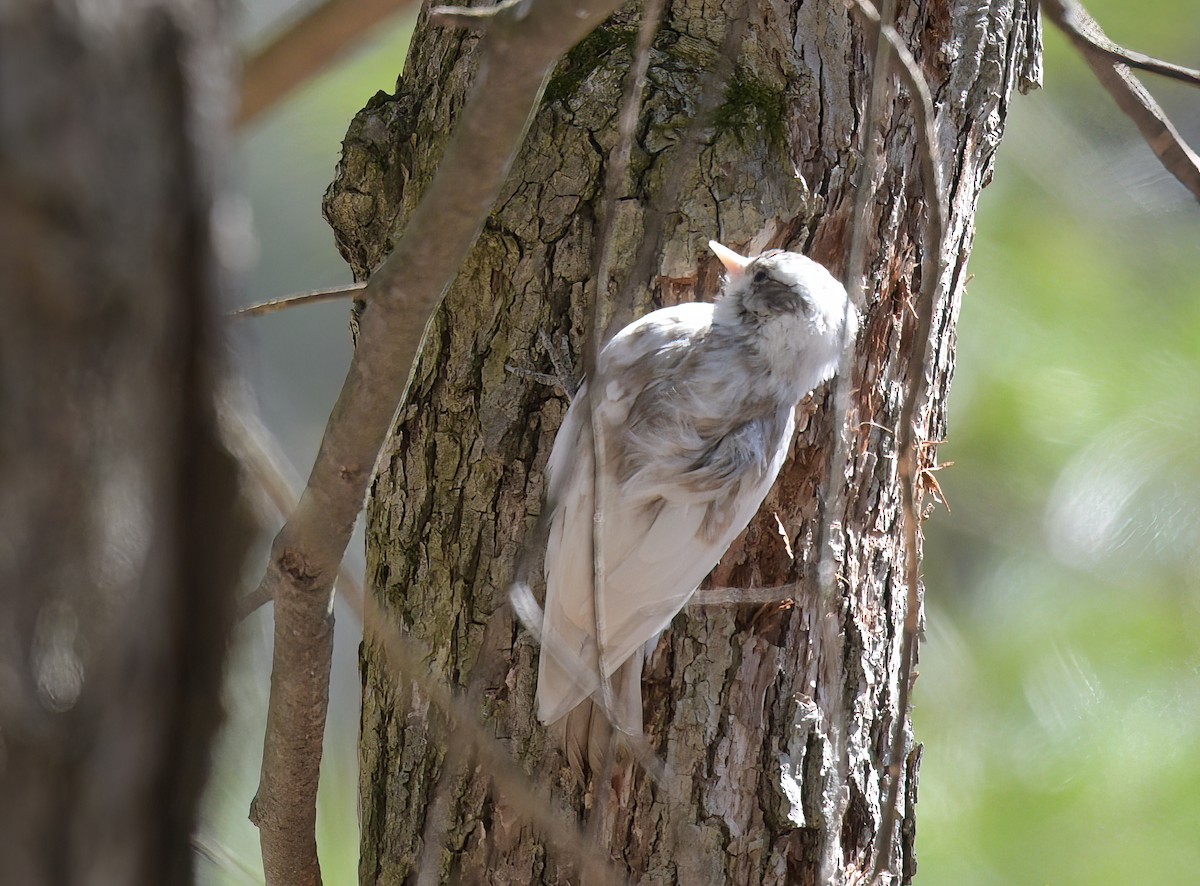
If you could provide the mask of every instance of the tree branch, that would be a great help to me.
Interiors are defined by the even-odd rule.
[[[362,290],[366,287],[365,283],[350,284],[298,293],[247,306],[230,312],[228,316],[240,318],[262,316],[293,307],[344,298]]]
[[[482,31],[486,30],[497,15],[525,1],[526,0],[504,0],[492,6],[473,7],[461,6],[434,6],[429,11],[430,24],[439,27]]]
[[[483,41],[480,68],[444,159],[389,258],[374,272],[363,295],[367,303],[358,344],[301,501],[275,540],[261,586],[275,602],[275,639],[271,694],[260,785],[250,816],[259,827],[267,884],[320,884],[315,835],[315,800],[327,706],[332,637],[332,586],[381,449],[399,404],[429,316],[452,281],[496,199],[556,59],[615,9],[618,0],[533,0],[528,6],[498,14]]]
[[[689,602],[688,606],[719,606],[780,603],[794,599],[805,591],[805,587],[799,582],[772,587],[754,588],[717,587],[697,590]]]
[[[227,396],[218,402],[218,418],[224,442],[257,484],[278,520],[284,520],[294,509],[297,501],[295,473],[270,431],[253,415],[246,410],[238,408]],[[242,596],[237,603],[237,620],[241,621],[271,600],[261,583],[252,591]],[[338,572],[337,585],[348,593],[362,595],[362,583],[343,563]]]
[[[640,117],[651,50],[664,7],[664,0],[647,0],[643,6],[632,66],[627,76],[626,87],[618,117],[618,139],[607,161],[603,209],[597,239],[595,280],[589,320],[591,336],[585,351],[585,377],[598,379],[596,366],[605,342],[606,327],[612,310],[606,311],[611,281],[613,234],[618,197],[626,189],[636,125]],[[598,795],[591,815],[590,832],[598,835],[610,801],[612,771],[615,765],[618,739],[631,733],[631,725],[615,706],[608,663],[605,601],[607,580],[604,543],[608,470],[605,431],[599,416],[603,400],[602,389],[598,382],[588,386],[588,419],[592,433],[593,459],[593,519],[592,523],[593,611],[601,705],[612,726],[605,754],[605,770],[596,781]],[[645,742],[639,715],[635,740]]]
[[[835,522],[846,510],[848,494],[846,472],[850,452],[849,419],[855,347],[849,336],[851,313],[865,308],[866,244],[871,205],[875,198],[875,179],[879,166],[884,90],[890,63],[891,45],[876,36],[864,117],[860,130],[863,142],[852,208],[850,240],[843,277],[848,296],[842,331],[838,371],[832,380],[832,426],[834,435],[825,487],[825,496],[815,544],[819,558],[817,570],[820,644],[829,661],[827,672],[835,676],[838,685],[818,685],[819,700],[828,721],[826,732],[832,758],[827,793],[832,798],[827,816],[829,823],[820,846],[820,880],[833,883],[842,864],[841,832],[849,793],[845,790],[848,762],[844,739],[848,729],[844,700],[845,663],[842,635],[845,629],[846,603],[837,575],[837,558],[845,543],[834,538]],[[884,0],[885,15],[889,23],[895,16],[895,0]]]
[[[581,830],[567,825],[571,818],[552,808],[549,799],[527,785],[528,779],[521,773],[502,744],[483,729],[477,710],[470,706],[443,681],[433,677],[425,663],[431,658],[416,639],[401,630],[394,619],[383,614],[374,600],[366,601],[361,583],[343,567],[338,580],[342,596],[364,625],[370,614],[373,638],[382,644],[387,660],[403,679],[412,681],[442,712],[473,752],[479,752],[491,775],[508,800],[556,846],[611,881],[616,875],[591,843],[586,842]],[[220,402],[219,418],[225,440],[282,517],[296,504],[289,467],[269,431],[254,418],[225,399]],[[663,766],[649,750],[648,770],[655,778],[662,776]],[[220,863],[215,851],[196,838],[197,850]],[[239,604],[244,611],[253,595],[248,595]]]
[[[917,413],[925,392],[925,369],[933,314],[942,272],[942,250],[946,225],[940,169],[935,160],[936,135],[933,125],[933,104],[929,87],[913,56],[890,24],[881,22],[880,13],[866,0],[846,0],[865,28],[891,46],[899,75],[914,97],[913,114],[921,148],[919,159],[927,220],[922,252],[921,293],[915,312],[914,346],[909,351],[906,370],[907,386],[896,433],[902,501],[906,596],[899,669],[897,715],[890,740],[888,756],[888,790],[881,817],[880,840],[874,871],[875,880],[892,867],[891,850],[896,827],[902,769],[905,759],[905,735],[920,616],[918,535],[919,521],[916,504],[920,444],[917,438]]]
[[[1125,51],[1110,41],[1084,7],[1074,0],[1042,0],[1041,9],[1069,38],[1122,111],[1132,120],[1164,167],[1200,201],[1200,158],[1185,141],[1158,104],[1127,66],[1132,65],[1191,83],[1200,85],[1200,73]]]
[[[1101,55],[1113,62],[1164,76],[1195,86],[1200,86],[1200,71],[1155,58],[1136,51],[1126,49],[1109,39],[1085,8],[1075,0],[1043,0],[1042,9],[1051,19],[1077,46],[1084,53]]]
[[[267,45],[246,60],[243,67],[241,100],[234,124],[239,127],[250,123],[320,71],[385,18],[403,11],[413,4],[413,0],[326,0],[286,29]]]

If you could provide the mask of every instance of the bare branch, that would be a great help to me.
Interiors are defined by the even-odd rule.
[[[298,476],[271,433],[255,416],[236,406],[229,397],[223,397],[218,405],[218,417],[223,437],[228,447],[258,485],[278,520],[284,520],[296,506],[297,498]],[[237,605],[237,620],[241,621],[270,601],[266,587],[261,583],[252,591],[242,596]],[[338,586],[348,593],[362,595],[362,582],[342,563],[338,573]]]
[[[1164,167],[1200,200],[1200,158],[1180,135],[1162,109],[1127,66],[1136,63],[1130,54],[1109,41],[1098,24],[1077,0],[1042,0],[1041,9],[1071,40],[1119,107],[1135,124]],[[1136,66],[1195,84],[1200,81],[1200,73],[1156,62],[1157,68],[1142,64]]]
[[[702,589],[697,591],[689,602],[688,606],[726,606],[733,605],[782,603],[794,599],[805,591],[804,586],[799,583],[790,583],[784,585],[760,588],[744,588],[722,587]]]
[[[890,24],[881,22],[880,15],[868,0],[848,0],[848,4],[864,25],[893,49],[898,73],[913,95],[913,113],[921,149],[919,153],[927,221],[922,252],[921,293],[915,312],[914,346],[909,351],[906,372],[908,383],[896,433],[899,456],[899,481],[901,486],[905,564],[906,599],[898,677],[897,715],[890,740],[888,763],[888,790],[881,817],[879,846],[875,862],[875,880],[890,869],[902,769],[906,756],[904,747],[920,613],[917,491],[920,444],[917,438],[917,413],[925,392],[925,369],[932,322],[941,275],[941,258],[946,226],[940,170],[935,159],[936,135],[933,126],[933,104],[929,87],[914,58]]]
[[[851,312],[865,309],[865,248],[871,206],[875,198],[875,179],[879,165],[881,134],[878,122],[882,117],[885,85],[891,57],[891,45],[878,37],[874,42],[874,58],[861,130],[863,143],[852,209],[850,238],[843,281],[849,297],[844,318],[838,371],[833,378],[831,396],[834,437],[825,489],[825,499],[814,545],[819,553],[818,572],[820,642],[829,657],[829,673],[836,675],[840,685],[817,686],[828,721],[827,733],[832,759],[827,793],[836,799],[820,850],[820,880],[833,883],[842,864],[841,831],[846,809],[847,752],[845,745],[847,717],[843,694],[845,663],[841,636],[846,620],[846,604],[837,575],[837,557],[843,545],[835,536],[835,521],[845,512],[847,496],[846,470],[849,459],[852,374],[855,357],[854,343],[849,338]],[[895,14],[895,0],[884,0],[885,18],[890,24]]]
[[[326,0],[285,30],[271,42],[246,60],[243,67],[241,102],[235,118],[236,127],[246,125],[277,104],[298,87],[310,79],[363,37],[373,27],[386,18],[404,11],[413,4],[413,0]]]
[[[265,588],[260,585],[251,591],[245,594],[237,601],[236,618],[238,622],[242,621],[271,601]]]
[[[259,879],[258,874],[237,854],[229,847],[210,835],[195,833],[190,840],[194,852],[222,871],[223,879],[229,877],[230,873],[236,871],[241,882],[255,884]]]
[[[345,298],[366,288],[366,283],[355,283],[340,286],[297,293],[244,307],[229,312],[229,316],[240,318],[262,316],[292,307]]]
[[[372,476],[378,455],[397,409],[427,321],[476,238],[488,209],[493,205],[538,102],[544,82],[561,54],[588,33],[619,4],[617,0],[531,0],[530,5],[497,14],[482,44],[479,71],[439,169],[388,258],[373,274],[363,295],[366,302],[358,345],[300,503],[274,542],[262,585],[275,604],[275,636],[272,687],[260,785],[250,815],[259,828],[268,885],[320,883],[315,837],[315,801],[327,707],[332,638],[332,586]]]
[[[504,0],[498,4],[486,7],[442,6],[431,7],[429,14],[430,24],[439,27],[484,31],[497,15],[528,0]]]
[[[1126,49],[1109,39],[1085,8],[1075,0],[1043,0],[1042,9],[1051,19],[1083,53],[1102,55],[1112,62],[1143,70],[1196,86],[1200,86],[1200,71],[1155,58],[1136,51]]]
[[[597,362],[605,341],[611,275],[613,238],[617,200],[626,187],[635,128],[640,115],[651,46],[658,31],[664,0],[649,0],[643,9],[637,45],[618,120],[618,138],[607,164],[603,209],[596,250],[596,274],[590,314],[591,338],[585,351],[585,377],[597,379]],[[588,403],[593,449],[593,514],[592,529],[593,609],[600,694],[605,712],[615,728],[611,735],[607,757],[611,766],[618,731],[629,734],[631,724],[623,722],[615,707],[607,658],[607,633],[605,619],[606,565],[604,547],[607,457],[604,429],[599,419],[603,396],[601,386],[595,383],[588,386]],[[601,790],[594,821],[602,820],[608,796],[608,790]],[[610,779],[606,772],[600,783],[605,785]]]

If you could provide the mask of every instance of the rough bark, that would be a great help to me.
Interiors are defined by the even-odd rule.
[[[0,451],[0,848],[6,884],[190,882],[191,836],[219,712],[220,675],[233,591],[249,521],[239,507],[236,469],[215,434],[211,356],[219,270],[212,225],[227,65],[216,11],[212,4],[175,0],[130,4],[67,4],[38,1],[6,5],[0,15]]]
[[[890,77],[884,125],[884,161],[869,214],[866,306],[853,372],[848,495],[832,498],[826,491],[832,435],[825,388],[802,404],[792,456],[760,514],[713,574],[720,585],[761,586],[794,581],[813,589],[823,502],[832,507],[842,605],[825,613],[814,589],[785,604],[689,608],[664,636],[644,674],[646,730],[673,773],[657,787],[640,773],[623,779],[594,832],[638,883],[836,883],[870,868],[878,830],[890,726],[896,721],[899,628],[905,596],[894,436],[913,342],[911,296],[920,284],[922,197],[908,100]],[[571,787],[560,756],[533,719],[536,651],[503,604],[517,553],[539,508],[544,464],[566,403],[551,390],[504,371],[505,362],[550,368],[537,333],[566,333],[576,354],[582,353],[606,158],[615,140],[615,116],[637,19],[628,9],[571,52],[552,80],[505,192],[429,330],[372,494],[368,523],[368,581],[396,617],[433,650],[430,668],[477,694],[490,727],[532,774],[555,782],[584,814],[597,797]],[[713,235],[746,253],[777,245],[800,249],[844,276],[869,51],[840,2],[749,4],[731,72],[713,96],[703,88],[740,16],[732,6],[676,0],[656,41],[629,189],[617,207],[613,298],[621,320],[663,303],[710,299],[718,287],[718,266],[702,246]],[[461,755],[443,772],[448,738],[426,702],[391,674],[369,632],[364,648],[361,773],[362,883],[400,883],[414,871],[439,783],[449,816],[440,877],[462,882],[575,883],[570,859],[551,856],[519,815]],[[1039,30],[1026,0],[900,4],[898,27],[930,81],[936,104],[937,153],[950,201],[942,294],[934,320],[920,437],[940,440],[977,196],[989,177],[1012,88],[1038,81]],[[377,265],[432,174],[472,71],[474,38],[419,27],[396,96],[377,96],[352,124],[326,209],[344,253],[361,279]],[[911,878],[919,747],[910,746],[896,864]],[[821,642],[826,617],[841,624],[839,655]],[[791,557],[775,523],[777,515],[791,543]],[[832,850],[837,870],[819,871]]]

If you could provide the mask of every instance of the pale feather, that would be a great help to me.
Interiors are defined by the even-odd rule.
[[[707,536],[702,530],[711,503],[720,497],[721,489],[690,492],[677,471],[647,466],[634,483],[622,484],[608,474],[603,549],[607,573],[604,589],[606,671],[610,675],[670,623],[760,505],[782,465],[793,428],[790,410],[779,435],[766,450],[774,455],[737,497],[737,506],[722,519],[724,530]],[[547,595],[543,635],[555,638],[539,665],[539,720],[554,723],[599,688],[593,601],[592,537],[593,525],[593,455],[587,419],[588,391],[583,386],[556,439],[548,467],[550,475],[549,502],[554,507],[546,558]],[[655,312],[627,330],[651,329],[633,348],[615,349],[618,358],[601,366],[605,372],[624,377],[619,371],[649,358],[656,349],[670,346],[681,329],[693,330],[712,321],[712,306],[696,304]],[[618,434],[640,389],[610,380],[600,410],[607,436]]]
[[[594,383],[602,395],[596,405],[605,443],[603,538],[604,659],[611,676],[669,624],[761,504],[786,458],[794,426],[794,408],[801,398],[835,371],[846,292],[821,265],[795,253],[771,252],[752,260],[727,282],[722,298],[714,305],[694,303],[656,311],[623,329],[601,352]],[[585,703],[599,686],[593,582],[593,446],[589,422],[590,396],[584,385],[567,414],[550,455],[547,502],[552,516],[545,563],[547,589],[538,688],[539,720],[553,724],[578,707],[564,727],[572,766],[594,751],[589,737],[602,724]],[[640,661],[614,679],[614,711],[619,729],[636,733],[641,728]],[[848,337],[855,335],[856,315],[850,310]]]

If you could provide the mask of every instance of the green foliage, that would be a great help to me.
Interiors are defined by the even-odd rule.
[[[914,697],[917,738],[925,742],[918,821],[918,884],[1113,884],[1192,882],[1200,860],[1195,833],[1200,781],[1200,475],[1200,223],[1193,200],[1165,172],[1064,41],[1049,33],[1046,90],[1014,100],[994,182],[981,199],[972,273],[958,328],[958,368],[951,396],[949,439],[939,454],[956,465],[938,476],[954,510],[930,520],[925,555],[928,631]],[[1179,25],[1194,18],[1194,7],[1168,1],[1147,7],[1107,0],[1088,4],[1109,35],[1131,46],[1182,61],[1195,55],[1196,42]],[[1186,132],[1197,102],[1147,78]]]

